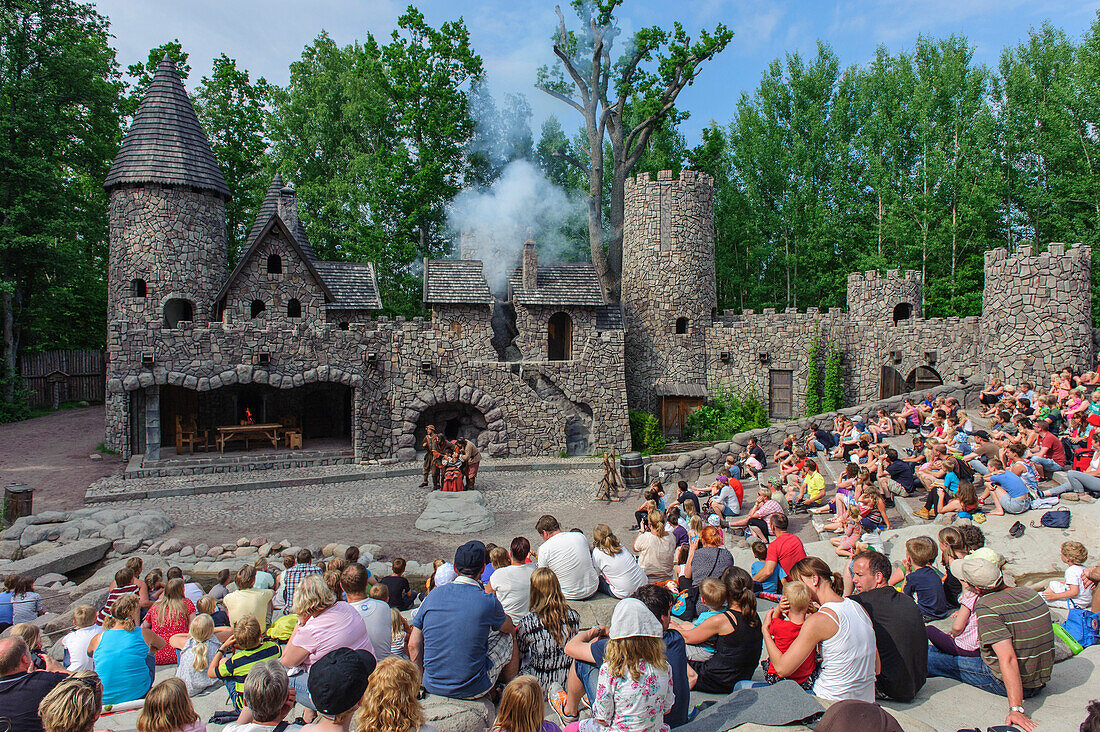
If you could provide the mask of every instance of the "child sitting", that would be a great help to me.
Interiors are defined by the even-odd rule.
[[[242,709],[242,698],[244,682],[248,672],[256,663],[279,658],[282,650],[274,641],[264,640],[258,619],[251,615],[247,615],[233,624],[233,634],[218,649],[211,660],[207,670],[208,677],[224,680],[231,700],[238,711]]]
[[[195,711],[183,682],[176,678],[169,678],[154,685],[145,698],[144,704],[136,722],[137,732],[206,732],[206,725]]]
[[[863,547],[859,540],[862,534],[862,526],[860,522],[860,511],[859,506],[854,504],[848,507],[848,514],[843,527],[844,536],[831,538],[830,542],[836,547],[836,555],[844,557],[851,557]],[[828,529],[828,525],[824,528]]]
[[[408,658],[408,637],[411,627],[399,610],[395,607],[390,607],[391,619],[391,640],[390,655]]]
[[[391,564],[392,574],[379,580],[389,589],[389,605],[400,610],[409,610],[412,606],[415,598],[408,581],[403,575],[406,568],[406,560],[401,557],[396,557]]]
[[[788,606],[785,612],[781,612],[772,622],[769,631],[777,647],[784,653],[793,644],[800,632],[809,612],[811,601],[808,587],[800,581],[784,582],[782,597],[787,601]],[[816,653],[810,653],[800,666],[786,678],[793,680],[809,692],[817,676]],[[761,663],[768,684],[775,684],[784,679],[776,674],[775,669],[769,658],[765,656]]]
[[[210,678],[206,672],[210,661],[218,650],[220,642],[214,633],[214,624],[209,614],[201,613],[193,616],[187,633],[173,635],[169,640],[170,646],[179,651],[179,656],[175,676],[183,682],[189,696],[195,696],[216,685],[219,680]]]
[[[953,614],[954,622],[950,630],[946,633],[932,625],[926,625],[926,634],[929,641],[937,650],[949,655],[969,657],[976,657],[980,655],[978,641],[977,616],[974,610],[978,596],[965,581],[959,580],[963,590],[959,597],[960,608]]]
[[[938,554],[936,543],[930,538],[925,536],[910,538],[906,543],[906,556],[902,563],[907,572],[903,592],[915,600],[926,621],[940,619],[946,616],[948,612],[946,597],[941,578],[935,570],[930,566]]]
[[[609,729],[636,732],[665,732],[668,728],[662,717],[673,707],[674,695],[661,624],[645,604],[634,598],[620,600],[613,612],[608,640],[598,675],[598,693],[592,701],[592,717],[567,725],[566,732],[605,732]]]
[[[210,615],[215,628],[228,628],[231,624],[228,615],[225,610],[218,609],[216,601],[214,597],[210,595],[203,595],[196,603],[196,613]]]
[[[42,670],[47,668],[46,656],[41,643],[41,629],[35,624],[28,622],[14,624],[9,631],[9,637],[22,637],[30,652],[32,670]]]
[[[86,670],[94,670],[94,663],[88,655],[87,650],[90,642],[93,637],[102,631],[101,627],[95,623],[96,612],[93,606],[84,604],[75,608],[73,618],[74,630],[63,637],[62,642],[64,649],[64,664],[68,672],[73,673]]]
[[[967,518],[974,519],[974,514],[978,512],[979,508],[977,493],[971,481],[964,481],[959,483],[954,497],[947,497],[941,494],[938,502],[937,513],[941,515],[948,513],[957,513],[959,518]]]
[[[778,596],[778,582],[786,577],[784,570],[778,564],[772,574],[760,582],[754,581],[754,592],[759,596],[766,594]],[[751,565],[750,574],[754,576],[765,566],[767,555],[767,545],[759,541],[751,543],[751,549],[756,559]]]
[[[1088,551],[1082,543],[1075,541],[1066,541],[1061,544],[1061,561],[1067,565],[1063,581],[1052,580],[1049,585],[1049,589],[1041,593],[1044,600],[1053,607],[1072,609],[1088,609],[1092,606],[1093,588],[1085,586],[1083,575],[1085,571],[1084,564],[1088,557]]]
[[[532,676],[524,675],[516,678],[509,682],[502,692],[494,724],[490,728],[490,732],[560,732],[560,728],[552,722],[543,720],[546,714],[546,695],[538,681]]]
[[[717,578],[709,577],[702,581],[699,587],[699,596],[708,609],[700,614],[693,622],[694,627],[699,626],[702,622],[715,615],[721,614],[725,609],[727,602],[727,592],[725,584]],[[689,661],[707,661],[715,652],[715,648],[712,643],[697,645],[686,645],[687,657]]]

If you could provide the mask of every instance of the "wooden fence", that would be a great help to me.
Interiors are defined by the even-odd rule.
[[[20,361],[20,373],[30,392],[29,402],[32,407],[45,406],[67,401],[103,402],[105,397],[105,361],[104,352],[99,350],[60,350],[22,355]]]

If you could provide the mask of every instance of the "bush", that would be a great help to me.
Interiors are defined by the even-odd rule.
[[[807,379],[805,401],[805,416],[811,416],[821,413],[820,376],[818,365],[819,344],[816,332],[808,350]]]
[[[825,373],[822,402],[821,406],[824,413],[838,410],[843,406],[843,388],[841,366],[841,354],[834,347],[827,358]]]
[[[631,431],[632,445],[634,450],[645,453],[652,453],[659,452],[666,446],[666,440],[661,432],[659,422],[656,416],[639,410],[628,410]]]
[[[24,420],[31,416],[31,411],[28,405],[28,400],[30,393],[23,381],[16,375],[0,377],[0,393],[7,384],[14,382],[14,397],[12,402],[0,401],[0,424]]]
[[[752,394],[728,391],[720,394],[711,400],[710,404],[704,405],[690,414],[687,419],[687,439],[707,441],[726,440],[741,432],[769,426],[767,410],[759,398]]]

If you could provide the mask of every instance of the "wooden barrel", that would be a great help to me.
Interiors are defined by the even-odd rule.
[[[622,454],[620,461],[620,471],[624,484],[627,489],[635,489],[644,490],[645,486],[645,469],[641,453],[637,452],[627,452]]]
[[[23,516],[32,515],[33,489],[25,484],[12,483],[5,487],[4,497],[5,509],[5,519],[10,523]]]

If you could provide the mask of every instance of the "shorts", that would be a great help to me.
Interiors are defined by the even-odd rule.
[[[698,679],[692,691],[704,693],[719,694],[730,694],[733,690],[733,686],[711,676],[707,670],[705,661],[689,661],[689,666],[697,673]]]
[[[897,496],[908,496],[912,495],[912,492],[908,491],[902,485],[892,478],[887,478],[887,486],[891,494]]]
[[[1004,511],[1009,514],[1020,514],[1026,511],[1030,506],[1030,501],[1027,496],[1021,497],[1011,497],[1006,494],[998,500]]]
[[[514,649],[515,639],[514,634],[503,634],[498,631],[494,631],[489,634],[488,640],[487,667],[487,674],[491,682],[489,690],[472,698],[479,698],[491,691],[501,673],[512,658]]]

